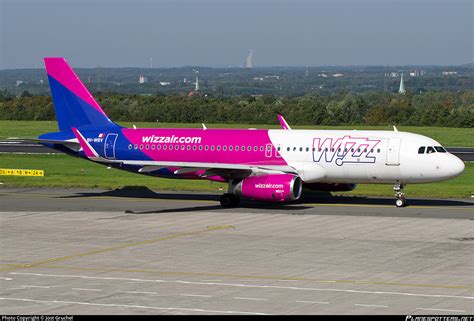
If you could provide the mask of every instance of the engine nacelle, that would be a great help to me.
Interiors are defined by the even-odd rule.
[[[308,183],[310,184],[305,183],[303,187],[310,189],[310,190],[325,191],[350,191],[355,189],[356,188],[356,184],[350,183]]]
[[[244,179],[235,186],[234,191],[235,194],[243,197],[264,201],[271,201],[276,202],[297,200],[301,196],[302,188],[302,181],[299,176],[291,174],[269,174],[267,175],[251,176]]]

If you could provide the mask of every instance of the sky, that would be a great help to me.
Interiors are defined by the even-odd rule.
[[[242,66],[249,51],[254,50],[254,66],[389,65],[455,65],[473,62],[473,0],[234,0],[0,0],[0,69],[25,68],[42,68],[44,56],[65,56],[74,67],[150,67],[150,56],[154,67],[204,66]]]

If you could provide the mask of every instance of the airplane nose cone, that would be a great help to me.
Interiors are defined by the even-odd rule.
[[[449,175],[452,177],[456,177],[458,176],[464,171],[465,167],[464,163],[462,160],[457,157],[453,155],[451,155],[452,157],[451,161],[449,163]]]

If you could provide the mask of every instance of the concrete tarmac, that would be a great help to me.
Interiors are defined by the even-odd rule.
[[[144,189],[110,191],[74,189],[20,189],[0,188],[0,314],[348,314],[474,314],[474,202],[470,200],[410,200],[412,205],[406,208],[394,208],[393,199],[308,197],[299,203],[280,206],[244,202],[238,209],[220,209],[217,194],[154,192]]]

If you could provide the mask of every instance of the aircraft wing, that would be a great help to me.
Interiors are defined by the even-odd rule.
[[[143,173],[155,171],[164,168],[177,168],[174,174],[181,174],[203,170],[205,170],[205,174],[202,176],[211,176],[218,175],[227,178],[239,178],[246,177],[253,173],[257,174],[284,173],[298,173],[293,167],[287,166],[271,166],[249,165],[234,164],[212,163],[186,162],[171,162],[151,161],[129,160],[120,160],[119,162],[125,165],[130,165],[141,166],[139,172]]]

